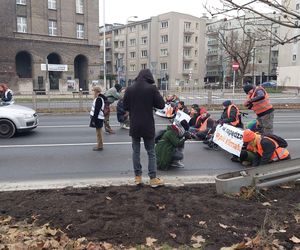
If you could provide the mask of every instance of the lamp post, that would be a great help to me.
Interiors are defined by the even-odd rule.
[[[125,64],[126,62],[125,68],[126,72],[125,70],[125,85],[128,86],[128,23],[130,18],[134,18],[135,19],[139,17],[137,16],[129,16],[126,21],[126,34],[125,38],[126,42],[125,53],[126,54],[125,57]]]
[[[272,22],[270,28],[270,36],[269,51],[268,66],[268,81],[270,81],[271,67],[271,61],[272,45],[272,33],[273,21],[270,22]]]
[[[103,34],[103,59],[104,57],[103,62],[103,79],[105,88],[108,89],[106,85],[106,33],[105,16],[105,0],[103,0],[103,25],[104,29]]]
[[[255,55],[256,49],[254,46],[253,50],[253,54],[252,67],[252,83],[255,87],[256,83],[256,77],[254,71],[255,73]]]

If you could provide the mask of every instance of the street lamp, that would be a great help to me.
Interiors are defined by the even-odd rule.
[[[106,33],[105,16],[105,0],[103,0],[103,28],[104,26],[103,35],[103,58],[104,56],[103,63],[103,79],[105,88],[108,89],[108,87],[106,85]]]
[[[126,34],[125,38],[126,42],[125,52],[126,56],[125,54],[126,58],[125,59],[126,64],[125,67],[126,67],[125,76],[125,82],[126,84],[124,85],[128,86],[128,25],[129,19],[133,18],[135,19],[139,17],[137,16],[129,16],[126,21]]]

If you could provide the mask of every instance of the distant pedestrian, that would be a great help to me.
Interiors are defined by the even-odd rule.
[[[0,86],[0,92],[1,102],[8,105],[9,104],[13,103],[13,94],[12,90],[8,88],[8,87],[5,83],[1,83]]]
[[[105,95],[107,99],[105,105],[105,117],[104,121],[105,127],[105,131],[110,134],[114,134],[115,133],[112,129],[109,123],[110,113],[110,105],[115,101],[121,99],[121,95],[120,92],[122,88],[122,86],[121,85],[117,83],[111,88],[107,90],[104,94]]]
[[[270,104],[269,96],[266,90],[261,86],[245,85],[243,88],[245,92],[247,95],[247,99],[243,106],[248,107],[246,108],[251,109],[256,113],[259,126],[260,126],[260,132],[263,134],[273,134],[274,109],[271,103]]]
[[[93,148],[93,151],[102,151],[103,149],[103,145],[102,130],[104,118],[104,109],[106,97],[105,96],[101,94],[101,88],[98,86],[94,86],[96,87],[93,87],[94,100],[91,108],[90,115],[90,127],[92,127],[96,128],[96,135],[97,143],[96,147]]]
[[[140,146],[141,138],[143,138],[145,148],[148,155],[148,174],[150,178],[150,186],[155,187],[163,185],[163,181],[156,177],[156,173],[157,169],[155,152],[154,148],[155,144],[154,140],[155,134],[155,126],[153,114],[153,108],[163,109],[165,105],[164,99],[160,94],[157,88],[154,84],[155,82],[151,72],[149,69],[142,69],[139,73],[133,85],[127,88],[124,98],[124,109],[129,111],[130,123],[130,135],[132,138],[132,146],[133,152],[132,157],[135,176],[135,183],[138,185],[142,184],[142,166],[140,160]]]
[[[129,129],[130,127],[129,116],[129,112],[127,111],[125,111],[123,101],[124,96],[125,92],[125,87],[121,92],[121,99],[118,101],[117,106],[117,119],[120,124],[120,127],[125,129]]]

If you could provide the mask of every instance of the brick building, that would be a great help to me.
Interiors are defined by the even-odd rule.
[[[98,35],[99,21],[99,9],[98,0],[1,0],[0,17],[0,81],[8,82],[10,86],[15,92],[24,93],[29,93],[35,90],[49,90],[53,92],[65,93],[73,87],[88,90],[92,81],[99,79],[100,71],[100,61]],[[58,67],[63,66],[63,71],[54,71],[50,70],[50,64],[54,64]],[[45,69],[48,64],[49,72]],[[69,86],[71,82],[74,86]]]

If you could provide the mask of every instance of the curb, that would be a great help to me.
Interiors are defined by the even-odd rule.
[[[4,182],[0,183],[0,191],[16,191],[31,190],[52,189],[75,188],[100,187],[116,186],[129,185],[135,185],[133,179],[129,177],[127,178],[102,178],[82,179],[78,179],[66,180],[68,179],[59,180],[47,181],[49,180],[41,181],[37,181],[15,182]],[[196,184],[204,184],[215,183],[215,176],[184,176],[180,177],[163,177],[166,186],[182,186]],[[149,178],[143,178],[147,181],[143,182],[147,185],[149,182]]]

